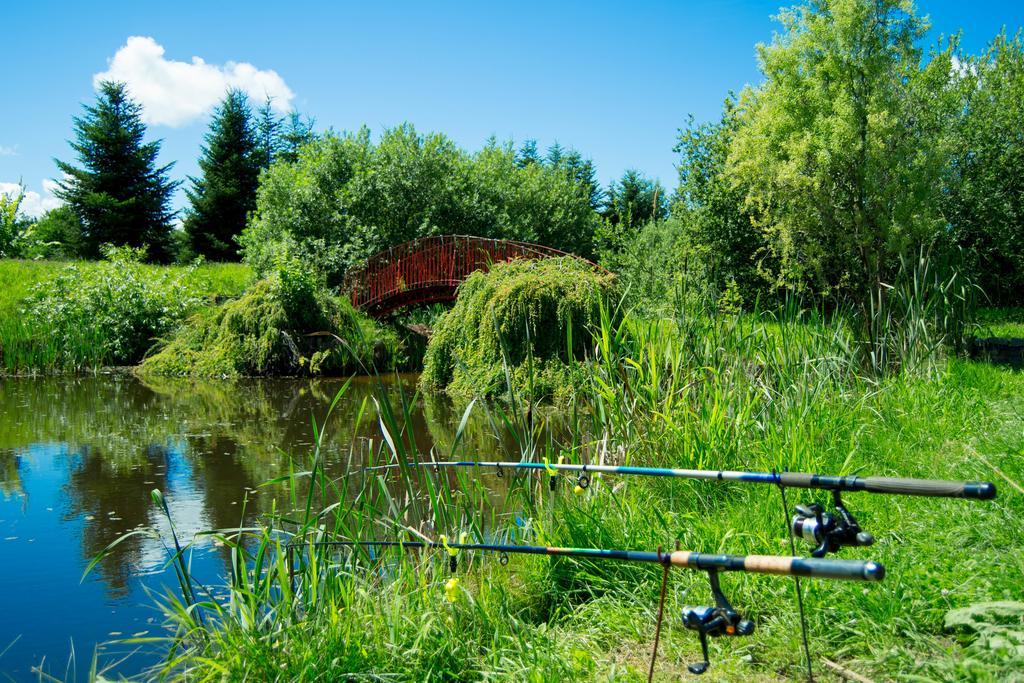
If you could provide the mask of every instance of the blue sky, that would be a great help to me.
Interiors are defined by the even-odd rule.
[[[145,92],[151,138],[164,139],[162,162],[176,161],[173,177],[193,175],[210,103],[226,83],[278,95],[277,101],[315,117],[318,129],[352,130],[365,123],[375,131],[409,120],[421,131],[442,130],[467,150],[478,149],[489,136],[519,141],[534,137],[544,149],[556,140],[593,158],[603,184],[634,167],[674,188],[674,138],[690,112],[699,120],[715,119],[725,93],[759,81],[754,44],[769,40],[778,26],[771,18],[784,0],[698,0],[670,2],[391,2],[387,3],[69,2],[5,2],[3,52],[7,65],[0,116],[0,184],[23,180],[32,193],[30,210],[50,205],[45,180],[56,175],[53,157],[70,160],[71,119],[94,95],[94,78],[103,73],[130,75]],[[1024,23],[1024,0],[984,1],[919,0],[919,12],[931,16],[933,38],[962,29],[964,49],[977,52],[1005,25],[1014,30]]]

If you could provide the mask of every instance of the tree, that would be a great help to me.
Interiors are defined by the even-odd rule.
[[[9,258],[18,256],[18,242],[24,231],[24,222],[20,208],[25,194],[23,185],[19,184],[16,191],[10,192],[0,191],[0,258]]]
[[[278,156],[281,150],[281,131],[283,124],[282,119],[273,112],[273,100],[269,95],[262,106],[257,110],[254,121],[256,144],[256,155],[262,168],[268,168]]]
[[[190,177],[192,188],[185,191],[192,205],[183,224],[193,252],[216,261],[237,260],[238,254],[235,238],[244,229],[249,212],[254,209],[261,163],[251,120],[251,110],[244,92],[232,89],[228,91],[213,117],[199,163],[202,174],[201,178]]]
[[[833,297],[851,295],[864,307],[868,294],[893,272],[898,254],[937,235],[942,222],[938,209],[945,159],[935,131],[922,123],[919,93],[913,89],[920,76],[921,51],[914,45],[924,34],[927,25],[915,16],[908,0],[810,0],[779,15],[785,31],[770,44],[758,48],[764,84],[744,91],[740,99],[740,122],[729,152],[729,171],[745,192],[745,204],[779,263],[778,280],[782,283]]]
[[[83,243],[83,227],[77,215],[66,203],[43,213],[35,223],[32,229],[33,243],[28,249],[27,257],[56,258],[80,258],[85,250]]]
[[[389,246],[421,236],[457,233],[537,242],[583,255],[592,254],[593,233],[598,217],[591,204],[591,186],[580,180],[582,167],[534,163],[519,167],[513,145],[490,140],[479,152],[470,155],[441,133],[421,134],[408,124],[384,131],[378,142],[372,142],[368,129],[340,136],[330,135],[301,147],[296,163],[275,163],[263,174],[257,195],[257,208],[241,239],[246,260],[260,270],[268,269],[285,249],[321,269],[331,285],[336,283],[348,267]]]
[[[532,139],[527,139],[522,144],[516,154],[516,165],[520,168],[524,168],[529,165],[541,163],[541,159],[539,154],[536,140]]]
[[[171,196],[178,183],[167,178],[173,163],[160,167],[155,164],[161,147],[160,140],[144,144],[146,129],[141,119],[142,106],[130,99],[124,83],[104,82],[100,84],[96,105],[84,107],[86,115],[74,118],[75,139],[70,143],[82,167],[55,160],[64,177],[54,194],[67,203],[78,217],[83,227],[85,255],[98,258],[102,244],[125,245],[146,249],[149,259],[165,262],[171,259],[171,222],[177,213],[170,209]]]
[[[315,122],[312,118],[304,116],[293,110],[285,117],[277,116],[272,109],[273,100],[269,97],[256,113],[255,120],[255,134],[257,141],[257,154],[262,168],[267,168],[276,161],[282,161],[293,164],[297,159],[300,148],[317,138],[313,130]]]
[[[956,65],[958,80],[964,87],[964,116],[959,119],[952,139],[955,146],[947,210],[955,239],[972,261],[980,285],[996,303],[1019,306],[1024,304],[1024,132],[1024,45],[1020,32],[1011,38],[1003,31],[980,57]]]
[[[602,209],[602,216],[619,229],[628,232],[652,220],[662,220],[668,216],[666,194],[660,182],[648,178],[635,169],[628,169],[623,174],[619,181],[614,181],[610,184]]]
[[[298,158],[300,149],[305,145],[315,140],[317,136],[313,130],[315,123],[314,119],[302,116],[299,112],[292,110],[288,115],[283,125],[280,135],[280,148],[278,157],[288,163],[294,163]]]
[[[596,177],[596,170],[592,161],[583,157],[581,153],[574,149],[562,151],[560,147],[560,152],[557,156],[557,160],[551,159],[549,163],[550,168],[560,171],[566,174],[569,180],[584,190],[591,208],[596,212],[602,205],[603,193]]]
[[[732,283],[744,301],[750,302],[760,296],[768,283],[762,273],[775,270],[764,236],[754,225],[744,206],[746,189],[731,178],[727,166],[729,151],[739,123],[734,98],[730,96],[725,101],[720,121],[697,125],[691,117],[686,127],[681,129],[674,151],[680,155],[678,165],[679,183],[673,198],[671,213],[681,226],[690,268],[700,272],[695,274],[703,284],[720,293]]]

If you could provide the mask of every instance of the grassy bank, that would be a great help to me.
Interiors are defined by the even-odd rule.
[[[39,285],[47,283],[70,266],[77,268],[86,276],[95,275],[102,267],[102,262],[92,261],[63,261],[0,259],[0,318],[18,317],[23,300]],[[228,263],[205,263],[193,269],[185,266],[168,266],[140,264],[141,271],[154,276],[159,273],[189,273],[187,279],[194,295],[207,300],[239,296],[253,278],[252,270],[244,264]]]
[[[72,373],[108,365],[135,364],[157,336],[168,333],[183,316],[241,294],[253,279],[252,271],[242,264],[204,264],[196,266],[156,266],[136,262],[130,252],[119,252],[107,261],[87,262],[0,260],[0,374]]]
[[[709,318],[681,315],[672,320],[603,322],[596,351],[580,368],[590,381],[567,406],[572,425],[564,442],[536,442],[536,418],[477,402],[471,409],[489,411],[497,437],[513,433],[526,457],[661,466],[791,470],[964,479],[993,479],[1001,487],[999,500],[982,502],[848,494],[846,502],[878,540],[874,547],[843,551],[844,555],[884,562],[889,574],[880,586],[804,581],[812,651],[818,673],[824,656],[875,680],[951,679],[1006,680],[1023,666],[1021,613],[999,618],[979,605],[992,601],[1020,601],[1024,575],[1024,497],[1001,477],[1024,481],[1024,376],[1009,370],[935,356],[883,376],[868,375],[843,326],[792,313],[780,316]],[[461,556],[458,583],[450,583],[445,553],[368,555],[307,548],[292,582],[281,546],[286,539],[419,538],[503,538],[548,545],[643,549],[682,547],[707,552],[789,554],[778,491],[766,487],[605,476],[578,494],[566,477],[551,492],[545,476],[508,477],[506,500],[495,506],[475,475],[403,468],[389,474],[405,486],[398,496],[375,476],[355,475],[340,485],[323,476],[316,451],[297,462],[291,508],[265,516],[262,529],[217,534],[234,551],[239,569],[229,581],[230,604],[207,601],[204,587],[181,566],[186,597],[169,597],[166,606],[174,646],[164,672],[195,678],[458,680],[643,680],[653,638],[660,574],[658,568],[617,563],[513,557],[506,567],[490,556]],[[802,667],[792,580],[729,574],[722,583],[734,605],[759,625],[753,637],[714,642],[709,680],[773,680],[799,677]],[[676,680],[699,655],[696,638],[678,624],[681,605],[709,602],[706,578],[677,571],[670,576],[657,680]],[[417,455],[402,429],[409,412],[380,396],[381,441],[361,444],[357,455],[407,462]],[[946,620],[972,605],[982,613],[974,628],[945,628]],[[790,491],[790,504],[826,498]],[[440,457],[459,457],[458,436]],[[319,422],[320,433],[332,429],[329,415]]]

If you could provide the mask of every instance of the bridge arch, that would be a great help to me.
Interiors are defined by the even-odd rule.
[[[343,288],[355,307],[375,317],[382,317],[402,307],[454,301],[457,288],[472,272],[488,269],[491,264],[519,258],[534,259],[567,256],[584,259],[553,248],[524,242],[459,235],[445,235],[420,238],[391,247],[370,257],[363,265],[349,270],[344,279]]]

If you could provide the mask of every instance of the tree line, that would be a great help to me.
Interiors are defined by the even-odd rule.
[[[66,204],[35,223],[36,242],[57,244],[70,255],[96,257],[103,242],[147,248],[151,260],[243,258],[263,270],[285,253],[301,258],[333,284],[351,264],[388,245],[423,235],[461,233],[535,241],[597,259],[637,280],[677,278],[684,268],[709,289],[747,302],[793,290],[832,300],[860,300],[893,277],[902,256],[927,247],[971,274],[995,302],[1019,304],[1024,287],[1024,51],[1021,34],[999,33],[981,54],[967,55],[954,35],[928,49],[922,46],[928,25],[905,0],[808,0],[779,14],[782,30],[757,52],[763,82],[726,97],[719,120],[701,123],[689,119],[676,140],[678,184],[672,193],[634,169],[602,188],[592,162],[577,151],[555,145],[542,153],[533,140],[517,146],[491,139],[477,152],[467,152],[441,133],[422,134],[407,124],[385,131],[375,141],[368,131],[314,134],[311,121],[296,114],[279,118],[268,103],[254,111],[244,93],[229,91],[212,118],[199,161],[200,175],[189,180],[181,230],[172,229],[170,165],[158,166],[159,142],[146,142],[139,106],[131,101],[123,84],[103,83],[96,102],[74,121],[77,164],[57,162],[64,176],[57,194]]]

